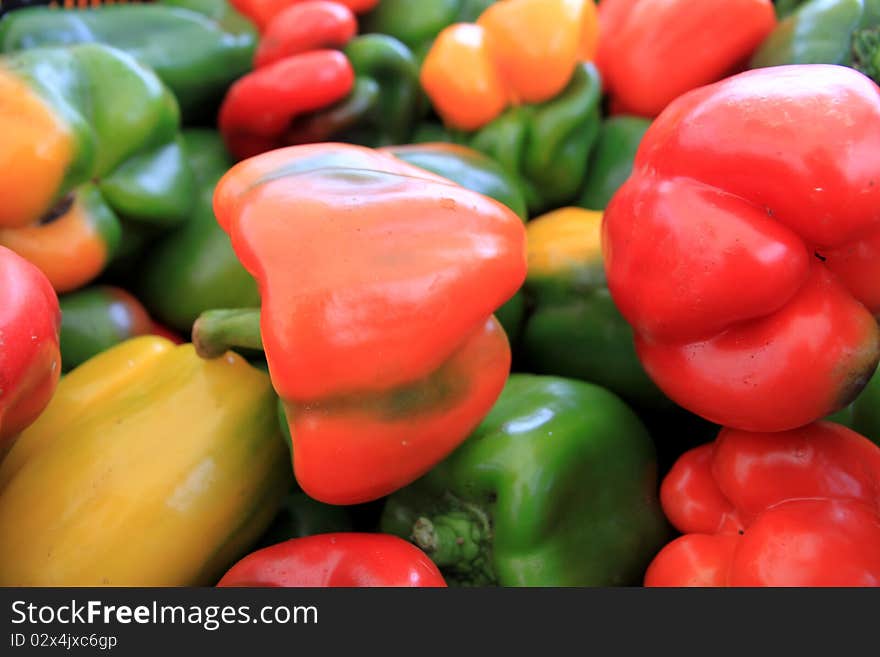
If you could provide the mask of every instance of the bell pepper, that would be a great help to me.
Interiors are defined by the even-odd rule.
[[[240,264],[233,250],[228,236],[216,222],[212,204],[216,183],[233,164],[219,134],[210,130],[187,130],[182,134],[186,157],[195,176],[199,193],[192,215],[183,225],[171,232],[152,247],[148,256],[141,264],[137,292],[151,313],[171,327],[189,334],[196,319],[202,312],[214,308],[233,308],[258,306],[260,300],[255,281]]]
[[[0,337],[0,460],[21,431],[35,420],[49,402],[61,374],[61,356],[59,348],[59,334],[61,319],[57,296],[45,276],[33,265],[5,247],[0,246]]]
[[[876,81],[880,79],[880,5],[879,0],[809,0],[780,22],[750,59],[751,68],[791,64],[811,64],[820,63],[853,66],[872,77]]]
[[[329,533],[289,540],[251,553],[233,566],[218,582],[217,587],[445,587],[446,583],[435,565],[417,548],[398,537],[371,533]]]
[[[63,371],[68,372],[92,357],[132,337],[157,334],[170,338],[173,334],[155,323],[138,299],[122,288],[108,285],[102,285],[84,288],[60,297],[59,302],[62,315],[60,337]],[[175,342],[180,343],[180,339],[176,338]]]
[[[367,33],[380,33],[392,36],[404,43],[415,53],[418,60],[422,61],[434,40],[443,29],[455,23],[474,23],[484,11],[493,4],[496,0],[381,0],[373,10],[363,16],[362,23],[363,31]]]
[[[193,340],[205,356],[220,355],[230,346],[264,347],[275,390],[284,401],[290,424],[296,478],[303,491],[322,502],[353,505],[382,497],[422,475],[466,437],[492,405],[502,388],[510,367],[509,341],[491,313],[514,294],[525,278],[524,223],[506,206],[386,154],[353,145],[324,144],[283,148],[239,163],[219,182],[214,199],[215,212],[243,265],[259,282],[262,310],[203,313],[193,328]]]
[[[434,560],[450,584],[490,586],[612,586],[640,583],[645,567],[669,535],[657,496],[657,470],[653,444],[636,415],[616,395],[591,384],[555,377],[513,374],[496,405],[476,430],[455,452],[418,481],[388,498],[381,522],[382,531],[412,540]]]
[[[587,168],[588,173],[585,186],[578,197],[577,205],[587,209],[604,210],[614,194],[631,174],[636,153],[642,138],[650,125],[650,121],[641,117],[618,115],[609,118],[602,122]]]
[[[226,0],[164,0],[158,3],[96,6],[86,11],[61,11],[53,7],[35,7],[13,12],[0,25],[0,52],[77,43],[103,43],[127,52],[152,69],[177,97],[183,116],[188,120],[203,117],[212,112],[230,84],[249,70],[256,45],[256,32],[252,25],[228,5]]]
[[[723,429],[715,441],[684,453],[664,479],[661,490],[662,507],[672,524],[684,534],[665,547],[653,560],[645,575],[645,586],[880,586],[880,504],[876,495],[880,481],[880,448],[858,434],[834,423],[816,423],[793,430],[769,434]]]
[[[573,200],[585,183],[589,156],[599,129],[600,121],[601,81],[595,65],[579,64],[566,89],[552,100],[542,104],[511,107],[495,120],[476,132],[448,130],[425,123],[415,134],[415,141],[449,141],[467,145],[493,158],[510,174],[515,176],[524,192],[530,214],[562,206]]]
[[[213,584],[232,563],[241,557],[269,525],[291,483],[288,455],[278,431],[274,396],[268,376],[232,353],[211,362],[197,357],[191,344],[177,346],[161,337],[147,336],[128,340],[96,356],[64,377],[47,409],[20,437],[0,466],[0,586],[192,586]]]
[[[568,206],[533,219],[527,226],[528,272],[525,287],[530,309],[520,344],[522,359],[527,370],[540,374],[552,374],[580,379],[605,387],[638,406],[666,407],[671,404],[646,374],[636,354],[632,330],[615,306],[606,285],[600,241],[602,213]]]
[[[0,242],[40,267],[58,292],[69,292],[89,282],[103,271],[119,246],[123,219],[163,228],[186,219],[195,194],[192,177],[184,161],[177,136],[179,113],[174,98],[153,73],[123,52],[102,45],[87,44],[61,48],[33,49],[0,56],[0,95],[6,100],[0,115],[0,131],[7,136],[0,144],[0,193],[6,200],[0,207]]]
[[[422,63],[420,80],[435,109],[448,127],[473,132],[496,119],[511,105],[544,103],[554,98],[568,86],[580,60],[592,60],[598,36],[597,12],[593,0],[501,0],[490,5],[474,23],[457,23],[446,28],[438,35]],[[522,45],[527,34],[528,47]]]
[[[655,118],[672,100],[688,91],[721,79],[731,74],[749,58],[776,26],[774,7],[769,0],[600,0],[599,21],[601,32],[596,60],[614,112]]]
[[[632,176],[615,195],[604,216],[603,241],[608,284],[617,307],[634,328],[637,352],[649,375],[668,396],[682,406],[720,425],[752,431],[781,431],[807,424],[839,409],[855,398],[874,372],[880,355],[880,332],[872,313],[880,312],[880,213],[880,185],[871,163],[880,146],[880,94],[875,83],[849,67],[819,65],[793,65],[752,70],[683,95],[653,122],[640,146]]]
[[[479,152],[462,145],[439,142],[390,146],[382,149],[402,160],[448,179],[466,188],[499,201],[515,212],[524,222],[528,218],[526,204],[518,182],[495,161]],[[525,311],[525,303],[522,293],[518,292],[495,312],[496,317],[504,329],[511,343],[515,343],[518,339]]]
[[[355,36],[356,20],[353,11],[342,4],[325,0],[292,2],[265,24],[253,71],[237,81],[228,92],[220,109],[219,127],[231,152],[240,160],[285,145],[329,141],[332,137],[374,145],[405,141],[422,108],[417,66],[410,50],[396,39],[383,35]],[[264,11],[277,10],[279,3],[239,3],[239,7],[260,23]]]

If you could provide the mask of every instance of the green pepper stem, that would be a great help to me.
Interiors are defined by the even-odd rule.
[[[194,323],[192,331],[192,341],[199,356],[206,359],[218,358],[230,349],[239,348],[263,350],[260,328],[260,309],[223,309],[203,312]]]
[[[465,505],[461,508],[430,517],[419,517],[413,525],[411,539],[418,546],[441,568],[446,567],[471,581],[494,581],[491,565],[491,551],[492,533],[490,521],[486,513],[474,505]]]
[[[874,28],[856,31],[852,38],[852,49],[853,67],[866,75],[876,82],[880,84],[880,29]]]

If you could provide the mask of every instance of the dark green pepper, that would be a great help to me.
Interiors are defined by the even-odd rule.
[[[361,22],[363,33],[376,32],[392,36],[400,40],[416,53],[417,57],[421,61],[435,38],[444,28],[455,23],[473,23],[490,6],[494,4],[494,0],[382,0],[374,10],[364,16]]]
[[[614,194],[630,175],[637,150],[643,136],[652,122],[641,117],[618,115],[610,118],[602,122],[597,140],[589,161],[586,184],[577,203],[580,207],[596,210],[604,210]]]
[[[880,79],[880,0],[810,0],[800,6],[780,22],[752,57],[749,65],[753,68],[791,64],[837,64],[855,67],[876,80]]]
[[[450,584],[517,586],[612,586],[640,584],[646,566],[670,534],[658,500],[658,475],[654,445],[637,416],[615,395],[593,384],[554,377],[513,374],[493,409],[473,434],[452,454],[421,479],[389,497],[380,523],[383,531],[413,540],[438,564]]]
[[[296,487],[285,499],[277,515],[254,549],[265,547],[291,539],[326,533],[349,532],[355,529],[353,519],[347,507],[325,504],[313,499]]]
[[[45,7],[28,8],[10,13],[0,25],[0,51],[7,52],[37,47],[78,43],[103,43],[127,52],[152,68],[176,96],[185,119],[204,118],[213,113],[227,87],[250,68],[257,41],[256,29],[224,0],[165,0],[155,4],[103,5],[80,11],[66,11]]]
[[[62,371],[67,372],[94,356],[129,338],[154,333],[155,326],[142,304],[131,294],[120,288],[112,286],[93,286],[60,296],[59,300],[62,316],[60,343],[62,358]]]
[[[556,98],[541,104],[512,106],[496,119],[475,132],[447,131],[434,125],[426,126],[415,133],[415,142],[443,140],[466,144],[492,157],[511,174],[517,177],[526,196],[527,205],[531,214],[571,202],[585,183],[589,156],[599,131],[601,83],[598,71],[592,63],[584,63],[577,67],[567,87]]]
[[[853,402],[827,419],[845,425],[863,435],[880,446],[880,374],[875,372],[868,384]]]
[[[528,272],[525,288],[530,309],[519,345],[519,355],[528,371],[572,377],[592,382],[606,387],[635,405],[661,409],[673,405],[646,374],[636,354],[631,328],[615,306],[606,285],[600,240],[602,214],[596,211],[567,207],[539,217],[527,224]]]
[[[190,130],[183,133],[185,152],[200,189],[195,209],[189,221],[157,243],[141,265],[138,293],[152,314],[170,326],[188,334],[194,321],[203,311],[214,308],[236,308],[259,306],[260,300],[256,283],[238,261],[227,235],[217,223],[213,211],[213,194],[216,183],[233,163],[218,132],[206,130]]]

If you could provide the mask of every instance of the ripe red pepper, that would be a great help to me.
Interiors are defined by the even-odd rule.
[[[695,448],[681,456],[662,483],[661,500],[667,517],[684,535],[666,546],[655,558],[645,574],[645,586],[880,586],[880,449],[864,437],[840,425],[824,422],[781,433],[752,433],[723,428],[715,442]]]
[[[634,114],[653,118],[671,101],[687,91],[721,79],[743,64],[773,29],[776,22],[773,4],[770,0],[612,0],[602,0],[599,5],[600,35],[597,62],[615,113]]]
[[[18,433],[34,421],[51,399],[61,373],[61,360],[59,342],[61,315],[56,293],[44,274],[33,265],[7,248],[0,246],[0,457],[10,447]]]
[[[230,0],[233,7],[253,21],[261,32],[265,32],[275,17],[290,8],[300,4],[311,4],[314,0]],[[363,13],[375,7],[379,0],[333,0],[333,3],[342,6],[354,13]]]
[[[222,311],[203,314],[194,326],[193,339],[202,354],[220,357],[229,346],[263,346],[275,390],[284,401],[291,430],[296,478],[305,492],[322,502],[349,505],[377,499],[413,481],[449,454],[477,426],[499,396],[508,375],[511,356],[506,334],[492,315],[523,284],[526,269],[525,230],[522,221],[506,206],[380,151],[344,144],[316,144],[275,150],[237,164],[219,181],[214,198],[215,213],[242,263],[258,282],[262,304],[260,312]]]
[[[253,552],[234,565],[216,585],[223,587],[446,587],[445,580],[432,560],[412,543],[392,535],[360,533],[328,533],[293,539]]]
[[[603,247],[609,287],[617,307],[635,329],[637,352],[649,375],[670,398],[691,411],[721,425],[756,431],[781,431],[805,425],[842,408],[858,394],[874,372],[880,355],[880,333],[872,313],[880,313],[880,211],[880,167],[880,90],[870,79],[849,68],[823,65],[773,67],[746,72],[679,97],[653,122],[640,146],[631,177],[615,195],[604,216]]]

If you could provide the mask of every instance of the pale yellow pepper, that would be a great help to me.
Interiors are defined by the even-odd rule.
[[[191,344],[177,346],[161,337],[150,336],[131,339],[89,360],[64,377],[47,409],[20,437],[0,466],[0,586],[169,586],[213,584],[230,564],[243,555],[269,524],[292,481],[289,454],[279,433],[274,393],[268,376],[231,352],[216,361],[199,359]]]

